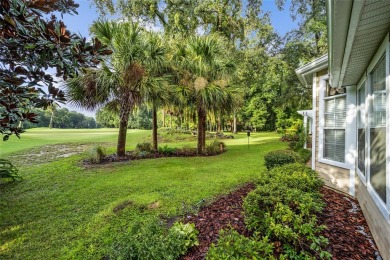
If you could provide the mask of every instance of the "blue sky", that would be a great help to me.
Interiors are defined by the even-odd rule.
[[[80,33],[85,37],[89,38],[89,28],[93,21],[99,18],[96,8],[92,5],[90,1],[86,0],[75,0],[80,5],[77,10],[79,14],[77,15],[64,15],[63,19],[68,29],[72,32],[76,33]],[[283,36],[289,31],[298,27],[297,21],[292,21],[290,14],[289,9],[290,4],[288,0],[285,7],[283,11],[279,11],[275,4],[275,0],[263,0],[262,9],[266,12],[270,12],[271,23],[275,30],[279,35]],[[71,110],[75,110],[89,116],[94,116],[94,113],[89,112],[80,110],[69,105],[62,106],[66,107]]]

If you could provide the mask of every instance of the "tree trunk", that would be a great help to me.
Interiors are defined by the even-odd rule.
[[[49,125],[49,129],[52,129],[53,125],[54,112],[52,109],[51,113]]]
[[[204,150],[205,146],[205,137],[204,139],[205,133],[205,122],[206,117],[204,109],[202,107],[198,107],[198,133],[196,134],[198,134],[197,152],[198,154],[202,154]]]
[[[217,132],[222,132],[221,125],[221,118],[219,114],[217,121],[218,121],[217,124]]]
[[[153,144],[153,148],[156,152],[158,149],[158,144],[157,127],[158,129],[157,122],[157,109],[155,105],[153,103],[152,120],[152,126]]]
[[[237,119],[236,114],[234,114],[233,125],[233,134],[237,134]]]
[[[162,119],[163,123],[162,121],[162,127],[163,127],[167,126],[165,124],[165,111],[166,110],[162,109]]]
[[[125,155],[126,137],[129,117],[131,110],[131,104],[129,104],[129,95],[125,95],[122,99],[121,102],[120,113],[120,117],[119,130],[117,148],[117,156],[120,157],[124,157]]]

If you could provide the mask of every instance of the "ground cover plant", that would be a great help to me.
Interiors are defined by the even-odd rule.
[[[27,157],[32,151],[38,152],[44,146],[50,144],[63,144],[71,140],[75,146],[86,145],[85,153],[98,142],[105,142],[109,154],[115,152],[116,129],[110,130],[62,130],[52,129],[54,134],[50,134],[48,129],[31,129],[22,136],[23,144],[19,147],[1,145],[2,157],[22,158],[18,161],[19,173],[24,181],[12,183],[0,183],[0,220],[0,258],[41,259],[75,258],[80,259],[97,259],[107,256],[122,255],[116,250],[122,248],[123,237],[131,233],[132,227],[141,221],[152,222],[157,218],[163,227],[162,233],[170,232],[166,226],[191,209],[196,209],[200,202],[209,201],[222,194],[226,194],[240,184],[255,180],[259,168],[264,168],[263,155],[272,150],[286,148],[286,144],[279,141],[279,136],[273,133],[252,133],[251,144],[248,150],[246,133],[240,133],[232,140],[224,140],[229,150],[219,156],[203,157],[179,158],[174,157],[116,163],[86,168],[80,163],[86,154],[74,154],[68,157],[61,157],[48,161],[24,164]],[[129,130],[127,149],[132,150],[149,135],[150,131]],[[196,142],[180,143],[165,143],[169,147],[196,146]],[[15,138],[11,138],[7,144],[19,141]]]

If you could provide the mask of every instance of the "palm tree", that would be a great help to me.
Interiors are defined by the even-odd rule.
[[[227,57],[225,50],[220,38],[216,35],[209,35],[207,36],[197,36],[190,38],[183,46],[178,46],[175,59],[181,73],[181,77],[179,83],[180,86],[177,91],[177,100],[184,100],[185,106],[191,106],[196,109],[197,119],[198,139],[197,150],[198,154],[204,153],[205,147],[205,139],[207,112],[215,112],[224,113],[231,110],[232,100],[232,95],[228,89],[229,73],[234,68]]]
[[[120,121],[117,148],[117,156],[125,156],[125,150],[127,129],[129,116],[134,107],[144,101],[144,96],[149,94],[153,75],[149,72],[153,71],[164,57],[164,53],[152,46],[155,42],[150,40],[150,33],[143,30],[136,24],[128,22],[123,22],[119,23],[104,21],[98,21],[93,24],[90,31],[104,44],[110,47],[113,51],[113,55],[103,63],[101,67],[84,71],[82,75],[67,81],[66,85],[70,101],[79,106],[92,110],[104,106],[108,106],[113,109],[116,108],[119,112]]]

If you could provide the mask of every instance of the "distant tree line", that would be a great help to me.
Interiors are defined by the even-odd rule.
[[[136,110],[129,116],[128,127],[130,129],[143,129],[148,130],[152,129],[152,112],[145,106],[141,106]],[[97,109],[96,116],[96,121],[99,126],[109,128],[119,128],[119,124],[120,122],[119,118],[119,114],[111,111],[105,108]]]
[[[81,113],[74,111],[70,111],[66,108],[51,108],[46,110],[38,109],[33,110],[34,113],[37,114],[38,119],[38,123],[24,122],[23,128],[46,127],[53,128],[96,128],[100,127],[96,122],[93,117],[88,117]]]

